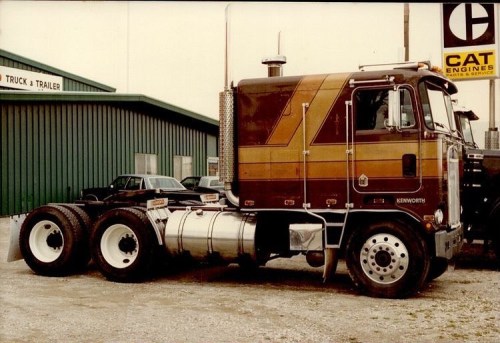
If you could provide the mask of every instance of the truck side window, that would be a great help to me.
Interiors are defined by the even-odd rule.
[[[372,89],[366,89],[360,90],[355,94],[355,101],[354,108],[356,115],[356,130],[363,130],[384,129],[385,127],[384,121],[387,119],[388,111],[388,90]]]
[[[405,89],[401,89],[400,91],[401,113],[401,127],[404,128],[413,127],[415,124],[415,117],[410,94],[409,90]]]
[[[356,130],[378,130],[386,128],[386,120],[388,117],[388,89],[381,90],[379,89],[365,89],[357,92],[355,96]],[[411,100],[411,95],[408,89],[400,88],[400,99],[401,115],[400,122],[401,128],[407,128],[415,126],[415,119],[414,112]]]

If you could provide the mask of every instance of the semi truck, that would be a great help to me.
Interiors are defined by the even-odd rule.
[[[167,195],[151,190],[128,194],[126,198],[103,201],[82,200],[72,204],[48,204],[16,219],[12,225],[21,256],[35,273],[46,275],[63,275],[83,269],[91,259],[107,279],[120,282],[144,281],[159,262],[166,262],[165,269],[185,259],[226,264],[236,263],[246,269],[258,268],[273,259],[302,255],[308,264],[322,269],[322,280],[327,282],[335,273],[339,259],[345,260],[349,275],[359,292],[373,297],[406,298],[415,295],[427,283],[444,273],[462,246],[463,232],[460,217],[460,188],[461,138],[457,133],[451,99],[457,89],[454,83],[435,70],[429,62],[361,66],[359,71],[296,76],[280,76],[270,72],[268,77],[242,80],[236,85],[226,85],[220,95],[220,129],[219,142],[220,178],[224,183],[225,197],[216,201],[171,202]]]
[[[459,128],[464,141],[463,152],[462,205],[462,219],[464,230],[464,237],[467,242],[482,241],[483,245],[483,251],[486,255],[493,249],[498,267],[500,267],[500,150],[490,149],[479,149],[474,139],[471,122],[480,119],[472,110],[456,104],[454,111]]]

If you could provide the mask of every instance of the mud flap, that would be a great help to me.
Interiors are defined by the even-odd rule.
[[[337,267],[338,262],[337,249],[329,248],[325,248],[324,255],[325,253],[324,261],[323,280],[324,284],[326,282],[335,274]]]
[[[11,262],[23,259],[20,248],[19,243],[19,239],[20,231],[22,224],[26,218],[27,214],[20,214],[22,215],[11,216],[9,225],[10,233],[10,239],[9,248],[7,256],[7,262]]]

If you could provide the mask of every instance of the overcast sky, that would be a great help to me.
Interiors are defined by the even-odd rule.
[[[0,0],[0,47],[10,52],[116,88],[118,93],[134,93],[143,94],[212,118],[218,118],[218,93],[224,88],[225,26],[225,13],[228,2],[196,2],[56,1],[18,1]],[[229,8],[230,41],[229,48],[229,77],[236,83],[243,78],[264,77],[268,72],[261,62],[262,58],[277,55],[280,35],[280,53],[288,58],[284,68],[284,75],[354,71],[361,64],[398,62],[404,59],[404,3],[286,3],[258,2],[254,3],[232,2]],[[411,3],[410,8],[410,60],[430,60],[434,65],[441,66],[441,3]],[[489,104],[489,80],[458,82],[460,104],[469,107],[480,116],[481,122],[476,124],[475,139],[483,146],[484,132],[488,128]],[[500,83],[496,80],[496,126],[500,126]]]

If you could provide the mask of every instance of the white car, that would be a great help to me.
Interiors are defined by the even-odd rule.
[[[141,190],[148,189],[160,189],[170,191],[186,191],[186,188],[178,181],[172,177],[160,175],[125,174],[118,176],[108,187],[99,187],[83,189],[80,194],[80,199],[93,200],[102,200],[121,191]]]
[[[220,181],[219,176],[202,176],[197,186],[197,187],[201,187],[215,189],[221,191],[225,190],[224,189],[224,185],[222,181]]]

